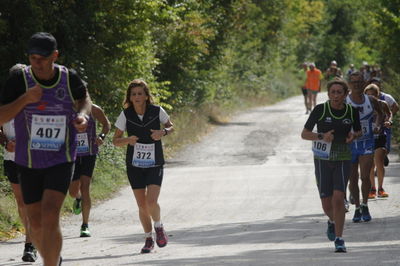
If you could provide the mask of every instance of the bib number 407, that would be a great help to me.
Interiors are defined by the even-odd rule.
[[[36,131],[36,136],[39,136],[41,138],[57,138],[59,136],[61,129],[59,128],[38,128],[37,133]]]

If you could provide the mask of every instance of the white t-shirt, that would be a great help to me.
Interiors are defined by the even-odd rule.
[[[117,119],[116,123],[115,121],[115,125],[119,130],[123,131],[126,131],[126,118],[124,112],[125,111],[122,111]],[[169,120],[169,116],[164,109],[160,106],[159,118],[161,123],[164,124],[166,124]],[[142,120],[143,120],[143,115],[138,115],[139,119]]]
[[[379,93],[383,96],[383,100],[386,101],[390,108],[392,108],[392,107],[396,102],[394,98],[389,94],[382,92]]]
[[[15,140],[15,134],[14,119],[13,119],[3,124],[3,131],[8,140]],[[9,160],[14,161],[15,157],[15,152],[8,152],[5,148],[4,153],[4,160]]]

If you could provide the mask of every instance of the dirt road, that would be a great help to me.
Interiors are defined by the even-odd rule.
[[[117,197],[93,208],[91,218],[92,238],[79,238],[80,218],[76,216],[63,219],[64,246],[62,251],[65,265],[272,265],[400,265],[400,166],[395,156],[391,157],[384,186],[390,195],[388,199],[371,200],[369,204],[373,220],[368,223],[353,224],[351,220],[354,210],[354,205],[347,215],[344,236],[348,249],[348,254],[335,254],[333,244],[326,237],[326,218],[322,212],[314,179],[311,146],[310,142],[301,140],[300,133],[307,117],[304,112],[301,95],[268,107],[257,108],[235,116],[229,123],[218,127],[199,143],[188,147],[167,163],[160,201],[163,219],[170,241],[167,247],[160,249],[156,247],[153,253],[144,255],[138,254],[144,242],[142,229],[138,220],[137,208],[130,188],[123,188]],[[20,265],[22,238],[0,243],[0,265]],[[41,265],[40,260],[33,265]]]

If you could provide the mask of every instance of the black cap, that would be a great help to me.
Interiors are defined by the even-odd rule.
[[[57,42],[55,38],[49,33],[43,32],[39,32],[32,35],[32,36],[29,41],[28,46],[28,53],[29,55],[33,54],[37,54],[46,57],[50,56],[52,52],[54,52],[57,48]]]

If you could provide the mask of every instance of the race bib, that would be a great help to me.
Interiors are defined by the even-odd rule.
[[[368,120],[363,120],[359,121],[361,122],[362,135],[358,140],[367,138],[369,137],[371,133],[371,129],[370,124]]]
[[[57,115],[53,116],[49,115],[32,115],[31,133],[30,146],[31,150],[59,151],[61,147],[65,142],[66,122],[66,116],[62,115]]]
[[[153,167],[155,164],[155,143],[149,144],[136,143],[134,147],[134,151],[132,163],[133,166],[143,168]]]
[[[84,153],[89,152],[89,145],[88,136],[86,132],[84,133],[78,133],[77,136],[77,153]]]
[[[332,143],[330,142],[326,142],[322,140],[316,140],[312,142],[312,150],[315,156],[319,158],[325,159],[329,159],[331,148]]]

